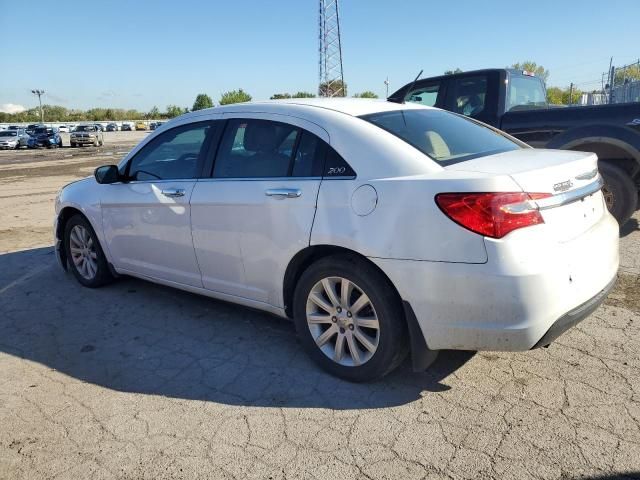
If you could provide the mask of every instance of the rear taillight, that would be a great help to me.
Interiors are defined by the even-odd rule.
[[[435,196],[436,203],[447,216],[460,225],[476,233],[493,238],[501,238],[516,229],[544,223],[543,219],[533,200],[549,197],[552,195],[546,193],[502,192],[488,192],[486,193],[442,193]]]

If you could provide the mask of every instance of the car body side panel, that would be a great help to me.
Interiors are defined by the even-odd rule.
[[[434,196],[438,193],[456,191],[522,191],[509,176],[490,177],[485,174],[459,174],[444,171],[434,175],[399,178],[387,178],[371,180],[365,183],[357,180],[326,180],[322,183],[318,199],[318,208],[311,237],[311,245],[336,245],[350,249],[369,257],[423,260],[442,262],[481,263],[487,262],[487,256],[481,236],[473,234],[452,221],[442,213],[436,204]],[[355,191],[363,184],[371,185],[376,190],[377,200],[374,210],[369,215],[357,215],[351,202]]]

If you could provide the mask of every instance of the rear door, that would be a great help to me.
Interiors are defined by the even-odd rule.
[[[322,140],[328,141],[328,134],[319,126],[294,117],[264,114],[224,114],[228,120],[218,148],[211,177],[197,182],[191,200],[193,236],[197,258],[201,268],[204,288],[282,307],[282,281],[288,261],[300,250],[308,246],[322,172],[321,157],[317,152]]]

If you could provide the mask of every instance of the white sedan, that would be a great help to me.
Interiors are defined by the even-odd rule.
[[[297,99],[288,101],[247,103],[189,113],[169,122],[143,140],[117,165],[98,167],[94,176],[63,187],[56,200],[55,245],[59,261],[86,287],[98,287],[123,274],[256,308],[293,319],[304,347],[316,362],[333,374],[354,381],[371,380],[392,371],[410,352],[415,369],[425,369],[441,349],[488,350],[525,350],[546,345],[592,312],[602,301],[614,282],[618,266],[618,225],[605,208],[595,154],[533,149],[501,132],[458,115],[418,105],[356,99]]]

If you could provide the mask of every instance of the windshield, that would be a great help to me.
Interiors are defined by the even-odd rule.
[[[15,130],[13,131],[0,131],[0,136],[17,136],[17,132]]]
[[[81,126],[83,125],[76,127],[75,131],[82,132],[91,132],[96,131],[96,127],[92,126]]]
[[[487,127],[461,116],[435,109],[421,109],[417,110],[403,110],[371,114],[360,117],[391,133],[419,150],[443,166],[475,158],[522,148],[522,146],[496,130]]]
[[[545,95],[545,90],[540,78],[536,77],[516,75],[510,75],[506,111],[531,109],[534,108],[547,107],[547,103]]]

